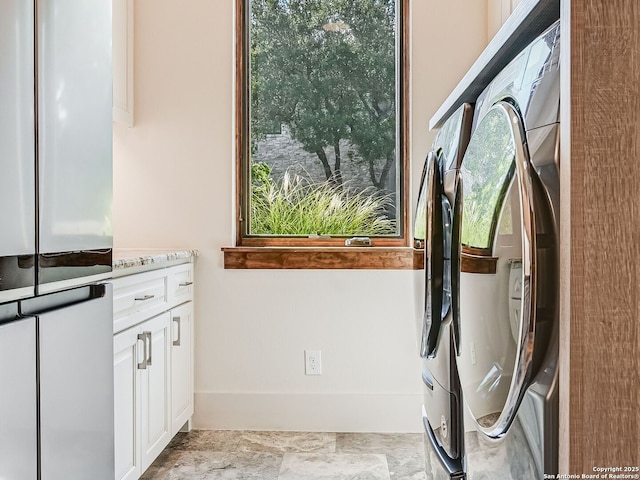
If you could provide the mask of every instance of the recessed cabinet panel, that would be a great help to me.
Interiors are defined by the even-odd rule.
[[[169,404],[170,400],[169,390],[170,386],[170,314],[167,312],[142,324],[142,333],[147,335],[146,351],[144,355],[147,364],[145,369],[140,370],[141,374],[141,414],[142,470],[144,471],[162,451],[169,442],[171,437],[170,416]]]
[[[165,270],[158,270],[114,279],[114,334],[135,325],[168,309],[167,274]]]
[[[138,339],[139,329],[131,329],[114,336],[114,401],[115,433],[115,480],[137,480],[141,474],[140,461],[140,450],[138,446],[139,429],[136,424],[139,419],[136,407],[140,397],[140,384],[137,364],[142,361],[142,353],[139,347],[142,343]]]
[[[193,302],[188,302],[171,311],[172,350],[171,355],[171,385],[172,435],[178,432],[181,427],[190,419],[194,412],[193,357]]]
[[[192,265],[188,264],[174,267],[170,269],[168,300],[171,305],[176,305],[193,299],[193,269]]]

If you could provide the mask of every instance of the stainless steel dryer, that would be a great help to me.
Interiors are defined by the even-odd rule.
[[[559,91],[559,24],[555,24],[522,51],[492,82],[477,100],[472,136],[459,171],[460,215],[454,217],[454,243],[460,243],[460,261],[456,273],[460,306],[454,310],[456,361],[463,398],[469,413],[465,437],[465,465],[468,480],[541,479],[546,474],[557,474],[558,430],[557,361],[558,351]]]
[[[458,258],[455,244],[452,252],[452,223],[456,202],[456,184],[457,172],[470,137],[472,114],[472,107],[465,103],[445,123],[439,132],[428,155],[423,172],[416,215],[415,238],[425,243],[425,308],[421,328],[421,341],[420,354],[423,359],[422,377],[424,384],[423,422],[425,433],[425,454],[427,471],[434,479],[464,479],[463,457],[463,444],[462,403],[453,350],[451,323],[452,315],[452,258]]]

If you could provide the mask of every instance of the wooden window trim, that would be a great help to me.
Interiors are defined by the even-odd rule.
[[[245,134],[249,120],[247,91],[248,81],[246,70],[248,59],[248,33],[245,29],[246,6],[249,0],[235,0],[236,13],[235,36],[235,57],[236,62],[235,75],[235,108],[236,196],[235,200],[236,218],[236,234],[235,243],[236,247],[330,247],[335,248],[344,247],[345,237],[315,238],[287,237],[272,237],[250,236],[244,234],[244,218],[243,205],[244,177],[248,175],[248,164],[244,157],[247,153],[247,141]],[[412,242],[411,236],[409,195],[410,189],[409,122],[409,44],[409,15],[410,9],[409,0],[398,0],[401,6],[400,25],[400,79],[398,83],[400,91],[400,161],[402,165],[400,183],[403,211],[400,218],[402,223],[402,235],[397,237],[372,237],[372,248],[405,247],[409,249]],[[224,249],[226,258],[228,249]]]
[[[224,269],[329,269],[372,270],[421,270],[424,266],[424,250],[405,247],[305,247],[261,247],[226,247],[222,248],[224,256]]]
[[[460,271],[464,273],[469,273],[493,275],[497,273],[497,264],[498,258],[492,256],[476,255],[468,253],[463,250],[460,261]]]

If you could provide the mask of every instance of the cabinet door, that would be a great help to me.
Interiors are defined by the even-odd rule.
[[[114,390],[115,462],[115,480],[137,480],[141,474],[141,459],[139,445],[139,430],[138,415],[136,410],[140,397],[139,371],[143,367],[144,353],[144,337],[139,338],[140,329],[135,328],[121,332],[114,336]]]
[[[194,412],[193,379],[193,303],[189,302],[171,310],[172,346],[171,357],[171,416],[172,426],[171,431],[172,437],[190,419]]]
[[[146,352],[147,368],[140,371],[141,391],[141,437],[142,471],[146,469],[161,452],[171,439],[169,400],[171,339],[170,330],[170,313],[166,312],[143,323],[140,327],[143,334],[147,336]]]

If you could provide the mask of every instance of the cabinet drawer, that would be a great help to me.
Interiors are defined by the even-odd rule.
[[[167,278],[165,270],[160,270],[114,279],[114,333],[118,332],[136,324],[168,308],[167,295]]]
[[[193,299],[193,264],[189,263],[190,264],[179,265],[168,269],[168,301],[171,306],[179,305],[180,304]]]

